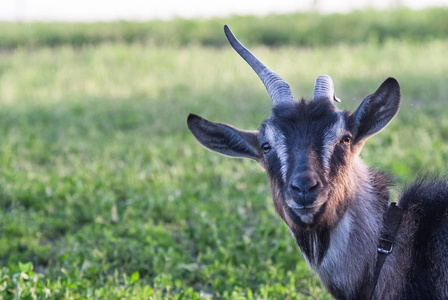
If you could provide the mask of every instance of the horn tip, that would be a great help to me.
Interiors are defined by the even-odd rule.
[[[227,38],[232,45],[233,46],[232,42],[236,39],[229,27],[226,25],[224,25],[224,32]]]
[[[224,26],[224,31],[226,35],[232,34],[232,33],[228,25],[226,23]]]

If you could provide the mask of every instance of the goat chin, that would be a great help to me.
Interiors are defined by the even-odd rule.
[[[289,212],[290,211],[289,215],[291,212],[300,219],[301,222],[307,225],[309,225],[313,223],[315,214],[319,211],[323,204],[324,203],[319,203],[304,207],[305,206],[300,206],[297,204],[292,200],[286,200],[286,201],[288,208],[287,208]]]

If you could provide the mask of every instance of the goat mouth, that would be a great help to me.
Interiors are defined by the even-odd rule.
[[[299,205],[294,203],[294,205],[289,207],[292,208],[294,210],[296,210],[302,212],[302,211],[305,212],[313,210],[313,209],[321,206],[322,204],[307,205],[303,206]]]
[[[297,225],[304,225],[308,226],[315,222],[325,209],[325,202],[316,203],[311,205],[305,206],[298,205],[297,203],[292,203],[292,205],[287,204],[286,208],[287,214]]]
[[[286,201],[287,206],[292,210],[299,213],[307,213],[318,210],[323,204],[322,202],[316,202],[309,205],[301,205],[295,202],[290,200],[291,201]]]

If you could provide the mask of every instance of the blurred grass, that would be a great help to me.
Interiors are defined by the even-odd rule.
[[[24,47],[0,53],[0,242],[0,299],[34,298],[69,299],[142,299],[200,299],[212,294],[214,298],[299,299],[331,299],[315,277],[307,268],[296,245],[279,217],[275,215],[265,174],[254,162],[223,157],[203,149],[188,132],[185,123],[188,113],[193,112],[218,122],[227,122],[241,128],[254,129],[270,114],[271,102],[259,79],[230,47],[219,48],[190,45],[182,47],[109,41],[95,46],[49,45],[32,48]],[[419,42],[402,40],[371,41],[355,45],[339,44],[316,48],[288,46],[278,47],[255,46],[250,49],[289,82],[295,96],[311,97],[315,78],[323,73],[331,75],[335,83],[337,96],[342,99],[340,108],[353,110],[365,96],[371,93],[389,76],[396,77],[402,86],[402,106],[398,116],[388,127],[365,144],[362,155],[368,164],[394,173],[398,183],[394,195],[422,169],[437,173],[446,171],[448,154],[447,85],[448,79],[447,38]],[[217,39],[223,44],[225,40],[220,23]],[[239,29],[232,28],[239,38]]]
[[[247,45],[263,45],[278,46],[284,45],[299,46],[325,46],[344,43],[353,45],[372,41],[381,43],[388,40],[423,41],[444,38],[448,35],[448,7],[438,7],[418,11],[402,8],[385,11],[356,11],[346,14],[336,14],[322,15],[315,13],[302,13],[271,15],[262,17],[250,16],[236,16],[225,18],[203,19],[177,19],[170,21],[129,22],[99,23],[90,24],[80,23],[0,23],[0,49],[15,49],[19,47],[32,47],[69,45],[75,47],[108,43],[141,43],[160,46],[182,46],[194,44],[205,46],[226,46],[227,42],[221,38],[222,26],[227,23],[232,29],[237,31],[239,37],[244,39]]]

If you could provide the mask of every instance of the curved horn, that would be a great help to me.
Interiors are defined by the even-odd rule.
[[[317,78],[315,84],[314,91],[314,95],[313,99],[333,100],[337,102],[341,102],[341,100],[335,96],[333,82],[330,76],[326,75],[322,75]]]
[[[273,102],[274,106],[280,103],[285,102],[293,102],[294,100],[292,93],[288,84],[278,75],[267,67],[246,48],[238,41],[231,31],[227,25],[225,25],[224,30],[228,40],[231,45],[236,51],[252,68],[263,82]]]

